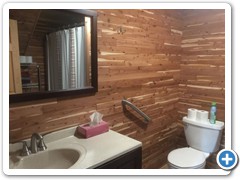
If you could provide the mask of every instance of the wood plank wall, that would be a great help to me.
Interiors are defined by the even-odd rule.
[[[31,37],[28,43],[28,45],[24,53],[25,56],[32,56],[33,60],[33,62],[31,66],[29,67],[31,80],[34,83],[38,83],[38,79],[37,66],[39,66],[40,86],[40,91],[45,91],[45,84],[46,78],[45,80],[46,74],[46,63],[47,61],[45,59],[46,55],[45,44],[44,42],[45,38],[42,38],[46,35],[44,32],[33,30]],[[34,20],[32,20],[34,25],[33,27],[35,30],[35,19],[37,19],[39,15],[40,11],[39,13],[38,10],[29,10],[28,9],[29,13],[34,12],[34,16],[33,14],[32,17]],[[34,88],[30,90],[33,92],[37,92],[39,91],[38,88],[34,89]]]
[[[30,137],[33,132],[46,133],[60,129],[88,122],[90,114],[96,110],[105,115],[103,119],[110,124],[111,129],[123,134],[139,140],[143,143],[143,168],[159,168],[165,164],[168,152],[176,147],[175,137],[178,129],[176,122],[177,119],[176,106],[180,96],[178,89],[180,71],[182,26],[179,12],[175,10],[98,10],[98,49],[99,91],[95,96],[45,100],[28,103],[11,105],[10,112],[10,141],[15,142],[24,138]],[[146,113],[152,120],[149,124],[145,124],[141,118],[129,108],[130,113],[124,114],[121,105],[121,101],[124,97],[133,103]],[[118,33],[121,28],[122,32]]]
[[[224,51],[218,50],[223,48],[224,29],[217,28],[206,20],[211,19],[214,23],[219,17],[222,21],[222,15],[218,11],[205,19],[209,33],[205,32],[204,26],[187,26],[203,20],[197,18],[194,10],[192,19],[189,13],[176,10],[98,10],[98,49],[99,91],[95,96],[81,97],[71,97],[30,102],[10,105],[10,141],[13,142],[30,137],[33,132],[46,133],[88,122],[90,114],[96,110],[105,115],[103,119],[109,123],[111,129],[136,139],[143,143],[143,168],[159,168],[166,164],[167,154],[172,150],[184,144],[180,119],[185,114],[188,107],[193,105],[208,110],[211,100],[217,100],[220,118],[224,119],[224,73],[222,74],[224,67]],[[124,113],[120,102],[124,97],[133,103],[146,113],[153,120],[148,124],[144,123],[142,118],[130,109],[128,113]],[[208,37],[196,43],[204,44],[199,47],[194,47],[194,38]],[[206,50],[204,45],[209,45],[212,50]],[[198,86],[210,87],[206,90],[198,87]],[[195,68],[200,63],[201,71]],[[189,19],[185,25],[182,24],[185,19]],[[208,65],[210,59],[213,66]],[[207,84],[206,78],[212,82]],[[206,55],[213,55],[209,59]],[[193,48],[201,48],[197,51]],[[222,33],[217,32],[221,29]],[[190,47],[186,47],[189,43]],[[216,87],[216,90],[211,87]]]
[[[44,66],[45,61],[44,56],[45,58],[45,47],[44,42],[45,36],[46,34],[41,30],[36,30],[37,22],[41,11],[38,9],[27,9],[23,10],[15,9],[11,9],[9,12],[9,17],[18,21],[18,29],[19,43],[19,47],[20,55],[23,56],[32,56],[32,61],[33,63],[29,65],[22,65],[22,71],[30,74],[31,83],[38,83],[38,79],[37,66],[39,66],[40,76],[41,91],[45,91],[45,64]],[[35,92],[39,91],[37,86],[36,88],[23,89],[23,92]]]
[[[180,146],[185,146],[186,144],[181,121],[182,117],[186,115],[187,111],[190,107],[209,111],[213,100],[217,102],[217,119],[221,121],[225,121],[225,14],[224,10],[183,10],[183,17],[184,27],[182,41],[182,57],[180,67],[181,72],[180,79],[180,88],[183,93],[178,103],[179,120],[180,128],[182,131],[178,141]],[[208,168],[218,168],[215,160],[217,154],[213,154],[209,159],[207,164]],[[224,135],[223,135],[221,147],[222,149],[224,146]]]

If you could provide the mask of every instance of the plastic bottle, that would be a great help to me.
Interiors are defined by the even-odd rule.
[[[216,122],[216,110],[217,112],[216,102],[212,102],[212,105],[210,111],[210,122],[211,124],[215,124]]]

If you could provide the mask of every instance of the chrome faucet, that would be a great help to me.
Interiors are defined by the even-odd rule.
[[[47,147],[44,142],[42,135],[41,135],[38,133],[33,133],[31,137],[31,143],[30,147],[31,153],[37,153],[38,151],[42,151],[46,149],[47,149]]]
[[[27,156],[31,154],[31,151],[29,149],[26,141],[22,141],[23,145],[21,153],[21,156]]]

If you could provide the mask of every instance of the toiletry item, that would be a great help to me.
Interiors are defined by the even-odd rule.
[[[208,116],[209,112],[207,111],[201,110],[197,110],[196,119],[198,121],[208,121]]]
[[[216,122],[216,110],[217,112],[216,102],[212,102],[212,105],[210,111],[210,120],[209,120],[211,124],[215,124]]]
[[[83,137],[88,138],[104,133],[109,131],[109,127],[108,123],[102,120],[100,120],[102,121],[98,124],[94,126],[92,126],[88,123],[81,125],[80,124],[77,128],[78,133],[83,136]]]
[[[193,108],[189,108],[188,110],[188,114],[187,115],[188,119],[195,120],[196,118],[196,114],[198,110]]]
[[[95,126],[99,124],[100,124],[100,123],[102,120],[103,114],[100,113],[96,111],[91,115],[90,116],[90,126]]]
[[[92,113],[89,118],[90,118],[90,122],[85,124],[79,125],[77,129],[78,133],[86,138],[92,137],[103,133],[108,131],[109,129],[108,123],[102,120],[103,114],[100,113],[96,111]]]

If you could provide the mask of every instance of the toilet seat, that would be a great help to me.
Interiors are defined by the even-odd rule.
[[[184,147],[186,148],[182,148],[176,149],[172,151],[168,154],[168,161],[170,165],[173,168],[179,169],[183,168],[187,168],[196,169],[204,168],[206,163],[206,157],[204,153],[200,151],[196,150],[192,148]]]
[[[180,167],[175,165],[168,162],[169,168],[172,169],[205,169],[205,168],[206,163],[205,162],[202,164],[198,166],[190,167]]]

